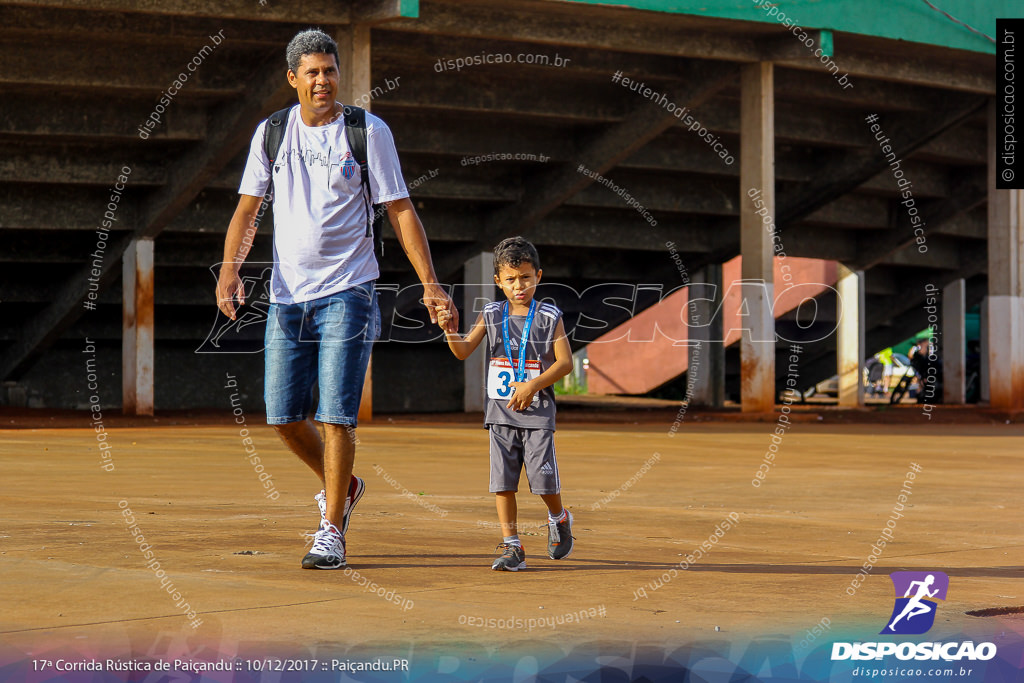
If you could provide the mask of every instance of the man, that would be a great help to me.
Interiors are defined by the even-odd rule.
[[[321,479],[324,489],[317,498],[322,520],[309,553],[303,558],[302,568],[331,569],[345,567],[345,533],[352,509],[362,494],[363,480],[352,476],[358,407],[372,343],[379,336],[380,318],[374,285],[379,273],[371,237],[366,237],[367,208],[359,173],[346,140],[343,104],[336,101],[340,73],[337,45],[328,35],[315,29],[298,33],[286,47],[287,79],[298,95],[299,104],[291,109],[283,126],[282,144],[272,168],[264,147],[265,120],[254,134],[239,191],[241,197],[228,228],[217,290],[218,308],[233,320],[246,295],[238,271],[248,251],[261,203],[272,177],[274,188],[274,253],[265,349],[265,397],[268,423],[273,425],[286,445]],[[426,236],[406,190],[391,132],[381,119],[366,113],[367,156],[372,203],[384,203],[400,243],[424,288],[423,301],[434,323],[438,309],[458,311],[436,281]],[[324,427],[324,440],[308,416],[314,382],[319,383],[319,403],[315,417]]]

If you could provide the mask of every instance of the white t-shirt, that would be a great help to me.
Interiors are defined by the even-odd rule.
[[[366,237],[368,211],[361,185],[360,171],[347,143],[343,116],[327,126],[311,127],[302,123],[297,104],[289,113],[284,129],[281,148],[274,166],[274,260],[271,285],[271,301],[275,303],[299,303],[326,297],[356,285],[376,279],[379,275],[372,238]],[[386,124],[379,118],[366,112],[367,152],[372,203],[381,203],[408,197],[392,135]],[[263,197],[268,189],[271,169],[264,148],[265,120],[255,130],[239,190],[240,194]]]

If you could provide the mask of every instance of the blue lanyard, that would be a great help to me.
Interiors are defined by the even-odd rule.
[[[522,339],[520,344],[518,364],[513,359],[510,347],[509,324],[509,304],[507,301],[503,308],[503,320],[502,325],[504,349],[509,362],[514,365],[515,382],[523,382],[526,378],[525,364],[526,360],[526,347],[536,308],[536,300],[532,300],[530,306],[523,328]]]

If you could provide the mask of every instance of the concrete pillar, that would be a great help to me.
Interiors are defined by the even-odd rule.
[[[773,270],[773,243],[775,208],[773,88],[773,64],[761,62],[743,66],[741,72],[741,113],[740,219],[742,264],[741,287],[742,300],[740,311],[743,329],[741,340],[741,402],[743,412],[769,412],[774,410],[775,396],[775,334],[772,308],[774,301]]]
[[[863,271],[854,271],[839,263],[838,268],[837,290],[839,301],[837,307],[839,318],[837,332],[837,364],[839,405],[843,407],[859,407],[864,405],[864,392],[863,381],[865,342],[865,295]]]
[[[980,308],[979,333],[979,353],[980,357],[979,370],[980,390],[978,400],[979,404],[987,404],[990,402],[989,383],[989,354],[988,331],[989,327],[988,320],[988,296],[983,298]]]
[[[995,187],[997,146],[995,99],[992,99],[989,111],[988,182],[988,360],[990,407],[1004,410],[1024,410],[1024,190],[1000,190]]]
[[[690,405],[713,407],[721,407],[724,403],[725,386],[724,337],[722,306],[723,296],[722,269],[720,263],[706,266],[696,273],[694,279],[689,286],[687,310],[689,353],[687,384]]]
[[[943,372],[943,400],[944,404],[961,405],[965,404],[966,380],[966,343],[965,320],[966,309],[965,292],[965,280],[960,278],[944,286],[942,296],[942,331],[940,344]]]
[[[371,90],[370,55],[370,27],[366,25],[347,25],[334,30],[333,36],[338,45],[339,57],[339,97],[343,104],[352,104]],[[372,371],[373,365],[372,354],[366,372],[358,416],[359,422],[371,422],[373,415],[373,406]],[[368,111],[372,103],[367,99],[359,101],[359,105]]]
[[[464,267],[464,298],[460,320],[463,334],[467,333],[482,311],[485,304],[495,300],[493,252],[483,252],[466,261]],[[484,410],[486,395],[485,387],[487,367],[486,343],[482,343],[464,363],[464,412],[480,412]]]
[[[356,100],[360,100],[357,105],[367,110],[371,108],[370,98],[360,99],[371,91],[371,68],[370,63],[371,49],[370,28],[369,24],[352,24],[337,28],[333,34],[339,50],[339,97],[343,104],[356,104]]]
[[[127,415],[154,415],[154,242],[150,239],[136,239],[130,243],[123,256],[122,380],[122,412]]]

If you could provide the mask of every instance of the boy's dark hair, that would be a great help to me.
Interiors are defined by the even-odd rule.
[[[494,249],[494,273],[498,276],[501,266],[519,267],[523,262],[531,263],[535,270],[541,270],[539,255],[534,245],[520,236],[515,236],[501,241]]]
[[[340,67],[340,60],[336,42],[327,34],[317,29],[308,29],[295,35],[289,43],[286,49],[286,61],[289,69],[297,74],[302,57],[311,54],[323,54],[334,55],[336,62]]]

